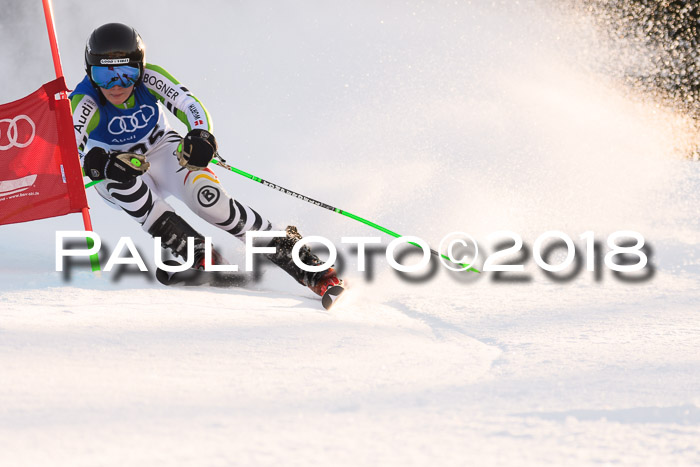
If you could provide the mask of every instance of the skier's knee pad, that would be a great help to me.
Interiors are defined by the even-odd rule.
[[[229,211],[228,206],[230,197],[227,193],[214,174],[209,169],[190,173],[186,181],[186,201],[191,210],[210,223],[215,223],[223,221],[228,217]]]
[[[213,173],[207,169],[202,171],[192,172],[186,181],[186,186],[188,205],[195,213],[208,222],[226,231],[239,238],[243,239],[247,231],[254,230],[271,230],[271,223],[251,208],[237,201],[230,197]]]

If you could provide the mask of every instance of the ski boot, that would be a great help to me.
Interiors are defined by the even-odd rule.
[[[292,257],[292,250],[294,246],[302,237],[295,226],[289,226],[285,229],[286,237],[274,237],[269,245],[276,248],[276,252],[266,255],[268,259],[290,275],[297,281],[321,297],[324,308],[329,309],[337,297],[344,292],[345,288],[344,282],[337,277],[335,269],[331,267],[327,270],[315,272],[304,271],[295,264]],[[305,264],[311,266],[321,265],[322,261],[312,253],[308,246],[302,246],[299,252],[299,258]]]
[[[335,269],[331,267],[328,270],[324,271],[324,275],[318,279],[314,285],[307,286],[315,293],[320,296],[324,295],[330,287],[337,286],[344,286],[344,282],[337,277]]]
[[[179,272],[166,271],[159,268],[156,272],[156,279],[165,286],[195,286],[234,287],[244,286],[250,282],[252,277],[246,274],[232,271],[205,271],[205,238],[174,212],[166,212],[158,219],[148,231],[153,237],[161,237],[163,248],[167,248],[176,256],[182,257],[186,263],[188,255],[187,242],[188,237],[194,238],[193,264],[190,268]],[[216,250],[212,248],[212,265],[224,265],[229,264]],[[179,262],[172,260],[167,260],[162,263],[168,266],[180,266]]]
[[[192,268],[199,270],[205,270],[205,251],[203,246],[198,250],[195,244],[195,249],[194,260]],[[212,247],[211,250],[211,261],[212,265],[227,265],[229,264],[221,254]]]
[[[188,236],[194,238],[193,264],[190,268],[194,269],[203,270],[205,261],[205,241],[204,237],[173,211],[169,211],[160,216],[149,229],[148,233],[154,237],[161,237],[162,245],[164,249],[168,249],[177,257],[182,257],[186,263],[188,257],[187,240]],[[224,258],[212,247],[212,265],[221,265],[228,264]]]

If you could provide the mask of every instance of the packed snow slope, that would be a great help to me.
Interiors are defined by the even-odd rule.
[[[231,290],[166,288],[133,268],[96,275],[79,263],[64,274],[55,271],[55,231],[82,229],[80,215],[0,227],[0,465],[593,465],[687,465],[700,462],[700,164],[682,160],[695,146],[693,121],[623,87],[619,78],[646,60],[641,51],[603,42],[590,18],[543,2],[409,2],[184,2],[154,3],[123,1],[118,10],[103,2],[56,1],[56,22],[67,82],[81,80],[84,40],[97,25],[116,20],[136,26],[146,42],[148,60],[168,69],[203,101],[213,116],[222,154],[235,167],[371,220],[402,234],[419,236],[435,248],[450,231],[466,231],[480,242],[479,268],[508,236],[490,234],[508,229],[522,237],[525,248],[496,262],[525,265],[520,273],[457,273],[433,263],[435,270],[400,278],[380,252],[373,255],[366,272],[358,272],[357,254],[339,243],[342,236],[386,236],[368,227],[216,168],[231,195],[253,206],[279,225],[296,224],[304,235],[322,235],[339,245],[346,279],[353,285],[344,302],[327,313],[312,294],[272,267],[249,287]],[[22,97],[53,77],[40,6],[13,0],[0,20],[2,103]],[[131,236],[149,265],[153,265],[153,242],[127,216],[109,207],[90,189],[92,223],[105,244],[102,264],[121,236]],[[642,273],[616,275],[603,263],[608,235],[625,229],[643,235],[651,261]],[[572,237],[581,269],[571,267],[551,278],[532,259],[536,238],[554,229]],[[235,263],[243,265],[243,246],[187,215]],[[586,242],[579,237],[590,230],[597,241],[595,271],[586,270]],[[547,259],[554,265],[565,258],[560,248]]]

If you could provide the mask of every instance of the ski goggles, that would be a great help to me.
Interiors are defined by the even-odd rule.
[[[125,65],[123,66],[91,66],[91,77],[95,84],[101,88],[109,89],[117,85],[125,88],[134,85],[138,80],[140,76],[140,69],[135,67]]]

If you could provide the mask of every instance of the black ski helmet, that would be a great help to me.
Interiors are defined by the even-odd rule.
[[[127,65],[138,67],[140,71],[140,75],[137,85],[143,78],[145,59],[145,47],[139,34],[134,28],[120,23],[109,23],[99,27],[92,32],[88,39],[85,50],[85,70],[92,83],[91,70],[92,66],[118,65]]]

